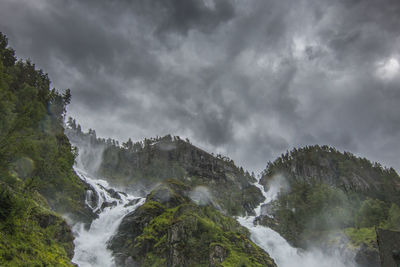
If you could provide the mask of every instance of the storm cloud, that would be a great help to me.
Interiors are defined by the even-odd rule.
[[[327,144],[399,169],[400,147],[400,10],[399,0],[352,0],[348,1],[336,0],[250,0],[246,1],[210,0],[138,0],[134,1],[4,0],[0,2],[0,30],[7,35],[11,46],[16,49],[19,58],[29,58],[48,73],[55,87],[59,89],[71,88],[72,100],[67,114],[74,117],[86,128],[94,128],[99,136],[110,137],[123,141],[130,137],[135,140],[169,133],[189,138],[193,143],[209,151],[223,153],[248,169],[259,171],[271,160],[289,148],[313,144]]]

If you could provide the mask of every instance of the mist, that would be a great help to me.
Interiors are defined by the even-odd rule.
[[[71,145],[77,149],[77,157],[75,158],[75,162],[77,167],[85,170],[89,173],[93,174],[97,174],[98,171],[103,159],[103,153],[106,147],[103,143],[97,142],[97,138],[96,134],[91,132],[86,134],[79,134],[80,132],[72,129],[66,125],[65,133],[70,141]]]
[[[348,249],[346,241],[342,239],[336,246],[328,246],[324,249],[318,244],[309,244],[305,250],[292,247],[286,240],[275,231],[270,228],[261,225],[257,223],[257,217],[261,215],[274,217],[270,212],[272,210],[268,207],[278,198],[279,194],[288,192],[290,189],[287,179],[281,174],[276,174],[269,180],[266,191],[257,181],[256,185],[263,190],[266,200],[255,209],[257,216],[251,216],[239,217],[238,220],[241,224],[250,230],[252,241],[268,252],[275,261],[279,267],[285,267],[301,266],[314,267],[318,267],[322,266],[331,267],[357,267],[355,260],[355,252]]]

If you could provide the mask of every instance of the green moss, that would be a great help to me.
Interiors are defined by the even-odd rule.
[[[138,208],[142,209],[151,210],[156,210],[165,209],[164,205],[161,204],[161,203],[154,201],[148,200],[150,201],[146,201],[143,205]]]
[[[154,244],[154,247],[163,250],[163,246],[165,246],[166,238],[166,231],[171,223],[174,214],[179,207],[174,208],[165,210],[161,215],[154,218],[144,229],[141,235],[135,239],[135,247],[140,247],[147,243]],[[156,202],[152,201],[147,201],[150,203],[145,203],[147,209],[157,207],[158,210],[162,205]]]
[[[166,266],[166,259],[170,250],[175,249],[181,257],[185,259],[190,266],[208,266],[210,254],[215,246],[221,246],[226,252],[226,259],[218,266],[275,266],[272,259],[267,256],[267,254],[248,239],[248,231],[242,227],[233,219],[223,215],[214,208],[210,206],[199,207],[191,203],[185,203],[173,208],[165,209],[163,213],[151,220],[143,230],[142,234],[135,239],[135,248],[139,253],[142,262],[147,266]],[[168,237],[173,231],[178,238],[172,246]],[[160,207],[151,201],[145,204],[151,207]],[[153,249],[148,250],[151,246]]]
[[[62,218],[49,211],[42,208],[29,201],[25,201],[26,205],[32,208],[22,210],[22,214],[26,212],[29,216],[20,216],[12,217],[5,221],[0,222],[0,266],[72,266],[66,251],[73,251],[73,245],[70,233],[65,233],[66,229]],[[41,223],[39,218],[51,218],[51,224]],[[65,235],[64,239],[59,237]]]
[[[146,256],[143,266],[146,267],[153,267],[166,266],[166,258],[162,258],[153,254],[154,253],[147,253]]]
[[[344,233],[349,237],[351,245],[355,246],[353,247],[358,247],[364,244],[371,248],[376,248],[376,244],[377,240],[375,229],[372,227],[368,228],[358,228],[360,229],[352,228],[348,228],[344,230]]]
[[[7,38],[0,32],[0,192],[0,266],[71,266],[69,258],[73,248],[72,236],[68,227],[62,218],[49,211],[49,209],[75,214],[84,214],[84,185],[74,173],[72,168],[75,158],[75,154],[64,132],[63,121],[67,106],[71,98],[69,89],[62,93],[50,88],[50,81],[47,75],[37,68],[29,61],[16,60],[13,49],[7,47]]]

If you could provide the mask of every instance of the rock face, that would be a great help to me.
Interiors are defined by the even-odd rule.
[[[361,266],[366,267],[374,267],[381,266],[379,258],[379,254],[377,249],[375,246],[372,248],[364,244],[362,244],[358,250],[355,257],[355,261]]]
[[[74,254],[74,246],[73,242],[74,238],[71,229],[67,223],[61,218],[51,213],[41,213],[35,215],[34,218],[38,223],[41,228],[47,228],[51,227],[55,229],[52,236],[53,240],[61,244],[64,248],[69,258],[72,259]]]
[[[212,267],[217,266],[223,262],[226,259],[227,255],[227,250],[222,247],[218,245],[216,245],[211,248],[210,255],[209,266]]]
[[[97,138],[93,132],[86,134],[71,128],[66,131],[69,138],[75,143],[82,143],[89,144],[91,154],[87,151],[87,158],[95,159],[102,155],[98,160],[98,175],[106,177],[109,182],[136,190],[142,188],[148,191],[159,183],[167,179],[177,179],[193,187],[200,186],[207,187],[217,203],[227,214],[236,215],[252,214],[256,206],[265,199],[260,190],[252,184],[256,181],[255,177],[246,172],[242,168],[238,168],[231,159],[219,155],[215,156],[177,137],[165,136],[161,138],[149,139],[134,144],[127,142],[121,147]]]
[[[360,193],[365,197],[375,198],[391,202],[400,203],[400,178],[393,168],[388,169],[384,168],[378,163],[372,163],[368,160],[364,158],[359,158],[348,152],[342,153],[331,147],[315,145],[299,149],[295,149],[283,155],[273,162],[268,164],[267,168],[264,172],[260,182],[264,187],[268,188],[270,180],[277,174],[283,175],[289,182],[296,181],[311,183],[324,183],[341,189],[346,192],[355,192]]]
[[[199,206],[193,203],[189,197],[191,188],[175,180],[168,180],[148,195],[145,204],[126,216],[123,220],[116,235],[110,242],[110,247],[119,266],[222,266],[221,264],[232,266],[276,266],[272,259],[261,249],[249,240],[247,230],[239,225],[234,219],[224,216],[211,205]]]
[[[377,235],[379,250],[381,265],[383,267],[395,267],[400,266],[400,232],[381,229],[378,228],[376,231]]]

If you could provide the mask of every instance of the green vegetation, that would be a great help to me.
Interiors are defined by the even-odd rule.
[[[215,264],[211,266],[275,266],[273,260],[261,249],[249,240],[249,232],[232,218],[223,215],[211,205],[199,206],[194,204],[187,196],[191,188],[176,180],[168,180],[155,189],[147,198],[146,203],[124,219],[119,230],[119,234],[113,239],[111,247],[117,256],[132,257],[134,261],[145,266],[170,266],[174,264],[181,266],[207,266]]]
[[[385,168],[379,163],[373,163],[365,158],[360,158],[348,152],[342,153],[331,147],[314,145],[298,149],[294,149],[283,154],[273,162],[269,162],[262,174],[262,183],[267,184],[269,180],[276,174],[281,174],[286,177],[290,184],[297,180],[307,182],[320,182],[334,186],[342,190],[347,193],[358,193],[364,197],[368,197],[381,200],[385,202],[392,202],[400,204],[400,177],[393,168]]]
[[[379,226],[383,223],[388,219],[388,205],[384,202],[380,200],[368,198],[362,202],[360,207],[356,215],[356,227],[368,227]]]
[[[400,231],[400,208],[398,205],[394,204],[392,204],[388,212],[388,216],[386,224],[384,227],[384,228],[391,229],[396,231]]]
[[[371,248],[376,248],[376,239],[377,241],[376,234],[374,226],[369,228],[348,228],[344,230],[344,233],[349,237],[351,245],[352,245],[357,248],[364,244]]]
[[[0,67],[0,120],[1,124],[0,131],[0,173],[1,181],[11,186],[14,180],[18,178],[22,181],[26,189],[37,190],[47,199],[51,208],[61,213],[69,212],[73,215],[82,216],[87,212],[84,208],[84,185],[75,174],[72,168],[76,154],[64,133],[63,123],[66,106],[70,101],[70,91],[66,90],[64,94],[60,94],[54,89],[50,89],[50,82],[47,75],[40,70],[36,70],[35,65],[28,61],[16,61],[13,50],[7,47],[7,40],[4,35],[0,35],[0,52],[1,56]]]
[[[23,196],[16,192],[10,192],[10,188],[2,189],[0,193],[0,203],[2,206],[2,212],[0,220],[0,266],[71,266],[70,259],[73,254],[73,236],[68,226],[62,218],[39,205],[35,200],[28,196]],[[3,209],[4,205],[8,208]],[[37,198],[41,198],[38,194]]]
[[[355,219],[353,213],[357,211],[357,207],[343,191],[328,185],[320,183],[315,183],[311,184],[299,182],[293,182],[291,186],[290,193],[284,194],[280,194],[277,200],[272,203],[272,209],[275,220],[279,222],[275,227],[271,225],[276,230],[281,233],[286,238],[294,244],[299,245],[306,236],[311,235],[316,231],[322,232],[334,229],[339,229],[353,226]]]
[[[70,117],[66,132],[72,143],[84,143],[88,144],[97,151],[102,151],[102,161],[96,173],[116,185],[136,188],[142,186],[149,190],[157,184],[170,178],[175,178],[191,187],[202,186],[208,187],[216,203],[231,215],[238,215],[253,212],[254,208],[264,199],[260,190],[251,183],[255,181],[254,176],[237,167],[231,159],[219,155],[215,156],[204,151],[177,136],[168,136],[146,139],[142,142],[133,143],[130,139],[121,146],[115,140],[97,138],[95,131],[90,129],[88,133],[83,133],[80,126]]]
[[[68,227],[61,217],[51,212],[50,208],[59,212],[67,212],[77,216],[85,214],[84,203],[84,186],[74,173],[72,167],[75,158],[75,154],[71,147],[67,138],[64,134],[63,123],[66,105],[70,102],[71,95],[68,89],[62,95],[54,89],[50,89],[50,82],[47,75],[36,69],[34,64],[29,61],[16,61],[13,50],[7,47],[7,38],[0,32],[0,236],[0,265],[5,266],[9,265],[14,266],[70,265],[73,249],[72,236]]]
[[[276,175],[284,176],[288,185],[281,191],[276,200],[270,204],[269,210],[274,217],[262,216],[257,220],[262,224],[269,226],[277,231],[295,246],[306,247],[308,243],[323,242],[329,241],[334,245],[332,238],[341,237],[343,232],[348,238],[352,247],[363,248],[365,255],[374,255],[378,256],[375,231],[375,227],[394,230],[399,229],[400,221],[400,209],[398,205],[400,198],[400,178],[392,168],[384,168],[378,163],[372,163],[364,158],[358,158],[347,152],[342,153],[330,147],[324,146],[311,146],[300,149],[295,149],[283,155],[273,162],[268,163],[267,168],[263,173],[261,183],[267,188]]]

